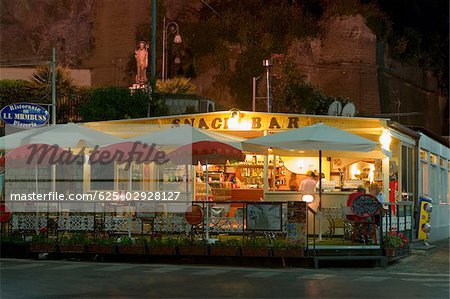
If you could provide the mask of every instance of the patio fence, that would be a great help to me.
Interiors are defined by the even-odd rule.
[[[13,213],[9,222],[3,226],[2,234],[27,236],[43,230],[47,236],[58,239],[63,235],[79,232],[87,233],[93,236],[107,235],[112,236],[126,235],[130,233],[134,236],[158,236],[200,238],[206,236],[206,213],[203,213],[203,219],[199,225],[191,225],[186,222],[184,213],[161,212],[148,213],[136,213],[132,216],[116,212],[78,213],[70,212],[43,212]],[[248,205],[256,203],[245,201],[226,201],[218,203],[209,202],[209,233],[213,238],[221,235],[240,236],[244,239],[264,238],[269,243],[274,240],[288,237],[288,202],[275,202],[281,206],[281,225],[279,230],[253,230],[248,228],[247,211]],[[306,229],[302,241],[305,245],[306,252],[313,254],[320,237],[327,238],[331,236],[351,240],[351,233],[346,232],[344,215],[340,213],[333,214],[334,219],[323,212],[321,220],[326,225],[322,236],[320,236],[315,224],[319,222],[320,213],[308,207],[306,218]],[[414,217],[413,202],[384,203],[387,212],[382,216],[380,224],[377,228],[379,238],[377,246],[383,247],[383,235],[390,231],[402,232],[411,240],[413,239]],[[344,220],[344,228],[340,231],[331,224]],[[203,201],[196,201],[190,203],[200,205],[205,212],[207,203]],[[272,202],[257,202],[260,203],[269,204]],[[180,202],[181,205],[187,202]]]

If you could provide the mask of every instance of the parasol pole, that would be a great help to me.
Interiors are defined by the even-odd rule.
[[[125,193],[125,200],[128,201],[128,213],[127,219],[128,217],[128,236],[131,241],[131,214],[130,201],[127,200],[127,193]],[[132,166],[130,162],[129,171],[129,192],[131,192],[132,188]]]
[[[322,171],[322,152],[323,151],[319,150],[319,209],[321,212],[322,204],[321,200],[322,198],[322,181],[321,177]]]
[[[38,181],[38,170],[37,165],[35,160],[35,180],[36,196],[39,192]],[[39,205],[36,201],[36,231],[38,234],[39,230]]]
[[[205,178],[206,184],[206,193],[205,191],[206,197],[206,239],[209,240],[209,203],[208,196],[209,190],[208,179],[208,161],[207,158],[205,162],[206,166]]]
[[[321,177],[322,169],[322,152],[323,151],[319,150],[319,204],[318,209],[320,214],[319,221],[319,240],[322,240],[322,201],[321,203],[322,197],[322,181]]]

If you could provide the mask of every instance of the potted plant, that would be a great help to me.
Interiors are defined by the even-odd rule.
[[[383,242],[383,246],[385,253],[387,257],[391,257],[405,255],[404,251],[409,251],[409,245],[408,247],[409,241],[408,239],[404,234],[400,233],[395,232],[397,231],[390,230],[384,237]]]
[[[38,234],[37,234],[32,237],[32,241],[30,245],[30,250],[31,252],[42,253],[48,253],[55,252],[55,240],[48,237],[46,233],[46,227],[44,231],[44,229],[40,229]]]
[[[260,257],[268,257],[270,254],[270,243],[267,239],[263,238],[256,238],[254,239],[249,241],[244,243],[244,244],[241,248],[241,253],[243,256]]]
[[[117,244],[119,245],[118,249],[120,254],[145,254],[146,250],[146,244],[145,240],[146,239],[140,238],[138,243],[136,239],[135,239],[125,236],[126,237],[121,237],[117,240]]]
[[[148,253],[151,255],[172,255],[176,252],[176,248],[178,243],[177,239],[170,237],[166,238],[162,237],[160,238],[155,238],[151,239],[148,245]]]
[[[101,254],[111,254],[115,253],[115,239],[110,237],[96,237],[92,238],[87,246],[87,249],[88,253]]]
[[[62,237],[61,240],[59,244],[59,252],[64,253],[84,253],[85,251],[86,244],[88,243],[88,238],[86,233],[82,233],[78,232],[74,233],[67,237]]]
[[[236,239],[228,239],[222,241],[222,240],[217,243],[210,246],[210,251],[211,255],[216,256],[236,256],[240,250],[240,241]]]
[[[188,256],[195,256],[208,255],[208,245],[206,241],[202,240],[195,241],[191,241],[187,239],[182,239],[184,240],[178,240],[180,241],[177,248],[178,249],[178,253],[179,255]]]
[[[272,253],[274,257],[301,257],[304,255],[303,252],[303,245],[296,242],[290,242],[286,240],[281,239],[277,239],[271,244],[273,245],[272,249]]]

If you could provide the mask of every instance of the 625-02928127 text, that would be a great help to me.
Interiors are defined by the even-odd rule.
[[[38,193],[34,192],[30,193],[18,193],[10,194],[9,198],[12,201],[176,201],[179,197],[181,192],[167,191],[95,191],[90,193],[77,193],[65,194],[58,192]]]

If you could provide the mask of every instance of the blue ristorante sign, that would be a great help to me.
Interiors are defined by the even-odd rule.
[[[49,121],[50,116],[48,111],[44,108],[38,105],[30,103],[16,103],[5,106],[0,112],[0,116],[2,120],[6,123],[16,127],[23,128],[32,128],[39,127],[45,124]]]

